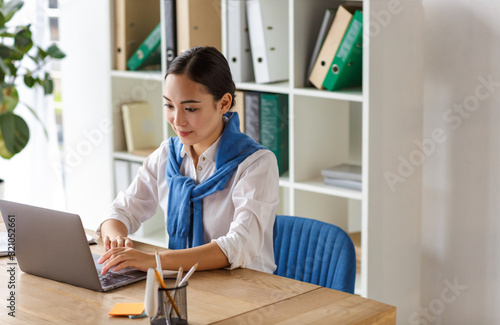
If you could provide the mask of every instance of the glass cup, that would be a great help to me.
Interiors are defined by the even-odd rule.
[[[188,284],[187,282],[181,286],[175,288],[175,279],[168,278],[164,280],[167,289],[159,288],[158,291],[158,311],[150,320],[150,325],[184,325],[188,324],[187,319],[187,304],[186,289]]]

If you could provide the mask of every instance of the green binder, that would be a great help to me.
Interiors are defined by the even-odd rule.
[[[363,16],[361,11],[357,10],[354,15],[340,44],[336,54],[328,72],[323,82],[323,87],[331,91],[344,88],[360,86],[362,85],[362,52],[363,30],[362,22],[363,20]]]
[[[288,120],[288,95],[283,94],[265,93],[261,93],[260,126],[260,136],[261,144],[271,150],[275,155],[278,162],[279,174],[280,176],[288,170],[289,166]]]
[[[127,61],[127,67],[131,70],[137,70],[144,67],[152,65],[157,65],[161,64],[161,24],[158,24],[154,29],[147,37],[134,53]]]

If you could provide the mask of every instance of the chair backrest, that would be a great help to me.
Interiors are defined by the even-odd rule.
[[[354,246],[350,238],[345,231],[334,225],[316,220],[298,217],[278,215],[274,226],[274,251],[277,268],[274,274],[354,294],[354,288],[356,273],[356,259]]]

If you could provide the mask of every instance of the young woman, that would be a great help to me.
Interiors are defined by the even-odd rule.
[[[168,69],[164,85],[165,114],[168,121],[178,136],[164,141],[158,149],[145,160],[136,177],[128,189],[119,193],[98,230],[108,251],[100,257],[99,263],[105,263],[103,274],[114,266],[116,271],[129,266],[145,271],[156,264],[154,254],[134,249],[133,242],[126,236],[138,230],[141,224],[153,215],[159,205],[164,211],[170,249],[160,253],[162,269],[177,270],[181,265],[185,271],[198,262],[198,270],[245,267],[271,273],[275,268],[273,248],[273,228],[278,201],[278,167],[274,154],[240,131],[238,114],[229,111],[234,104],[235,87],[227,61],[219,51],[211,47],[196,47],[185,52],[174,60]]]

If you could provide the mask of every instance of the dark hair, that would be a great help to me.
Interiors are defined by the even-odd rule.
[[[216,101],[220,100],[225,93],[230,93],[232,97],[231,107],[234,107],[235,86],[227,60],[215,47],[204,46],[206,47],[194,47],[184,52],[172,61],[169,66],[165,78],[170,74],[186,74],[189,79],[202,85],[206,88],[207,92],[213,96]]]

